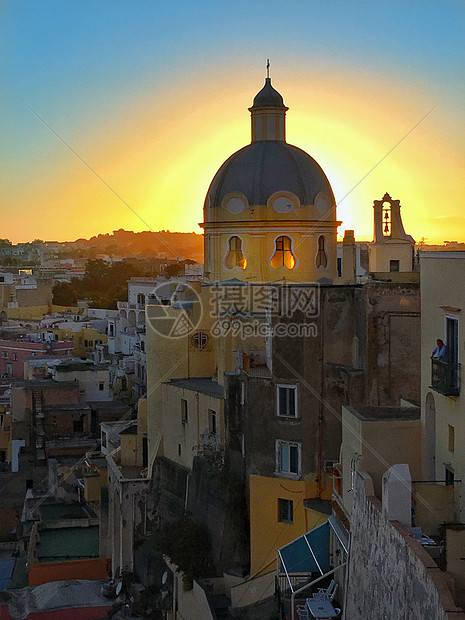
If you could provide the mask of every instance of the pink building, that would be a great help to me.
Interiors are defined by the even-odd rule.
[[[15,379],[24,379],[24,361],[26,357],[35,356],[42,356],[52,354],[58,356],[73,356],[74,348],[73,342],[69,341],[55,341],[49,344],[42,341],[38,342],[30,342],[25,339],[7,340],[2,339],[0,342],[0,377],[11,377]]]

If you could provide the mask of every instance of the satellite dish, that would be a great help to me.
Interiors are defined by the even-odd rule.
[[[123,583],[121,581],[117,584],[115,592],[118,597],[121,592]]]
[[[162,576],[161,581],[162,585],[165,585],[167,581],[168,577],[168,573],[169,572],[165,571]]]

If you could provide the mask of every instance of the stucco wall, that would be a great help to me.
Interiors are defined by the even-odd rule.
[[[94,559],[70,561],[66,562],[46,562],[29,565],[29,586],[36,586],[52,581],[73,580],[79,579],[88,580],[98,580],[107,579],[110,566],[110,560],[102,558],[96,558]]]
[[[449,580],[447,574],[441,571],[423,548],[398,521],[389,521],[382,512],[380,502],[375,498],[366,496],[364,482],[361,475],[357,473],[354,477],[354,504],[351,522],[351,542],[346,586],[347,590],[343,619],[348,620],[364,620],[368,618],[388,620],[465,620],[465,616],[455,605],[448,587]]]
[[[464,354],[465,334],[463,314],[465,307],[465,252],[423,252],[421,256],[422,317],[421,368],[421,395],[422,419],[425,437],[425,473],[428,479],[445,480],[445,467],[454,472],[456,481],[465,479],[465,427],[463,423],[465,374]],[[446,396],[430,388],[431,384],[431,363],[430,356],[438,338],[443,339],[447,345],[445,330],[446,315],[458,319],[458,360],[461,364],[460,375],[461,394],[457,396]],[[456,515],[456,519],[462,523],[465,519],[465,505],[464,482],[454,484]],[[449,444],[449,426],[454,429],[454,447]]]

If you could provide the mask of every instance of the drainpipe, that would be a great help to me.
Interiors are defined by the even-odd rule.
[[[324,391],[324,348],[325,344],[324,331],[324,290],[320,289],[321,294],[320,299],[320,344],[321,358],[320,371],[321,375],[320,386],[319,412],[318,421],[318,457],[317,476],[318,480],[317,491],[317,497],[321,497],[322,487],[322,446],[323,424]]]

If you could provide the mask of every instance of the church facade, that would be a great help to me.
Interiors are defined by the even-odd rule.
[[[310,155],[286,142],[286,106],[268,77],[251,105],[251,143],[230,156],[212,179],[204,204],[205,281],[175,288],[170,305],[154,304],[146,307],[147,396],[140,402],[138,424],[121,438],[121,451],[110,459],[108,535],[113,573],[138,572],[133,546],[187,511],[209,531],[216,574],[234,575],[236,596],[228,592],[240,607],[273,593],[276,550],[327,519],[332,490],[332,465],[338,461],[341,436],[340,407],[357,403],[381,405],[397,404],[400,398],[414,398],[419,389],[419,370],[415,361],[405,370],[401,360],[419,349],[419,290],[407,275],[401,280],[357,282],[354,269],[350,268],[351,244],[344,248],[344,278],[338,277],[336,203],[330,184],[321,167]],[[144,439],[148,445],[148,461],[143,480],[134,475],[134,468],[142,467]],[[403,259],[399,271],[412,271]],[[397,258],[383,258],[384,265]]]

